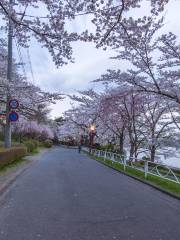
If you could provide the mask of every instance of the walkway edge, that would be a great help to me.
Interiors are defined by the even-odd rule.
[[[48,151],[50,149],[41,149],[39,153],[35,155],[28,155],[23,158],[26,160],[27,160],[24,166],[21,166],[21,168],[17,170],[16,169],[14,173],[11,173],[10,171],[8,180],[4,181],[4,183],[0,185],[0,195],[2,195],[10,186],[11,185],[15,182],[18,177],[22,174],[36,161],[37,161],[40,156]]]
[[[98,160],[92,156],[91,156],[87,154],[86,156],[87,156],[92,159],[96,161],[101,164],[105,165],[105,166],[110,168],[116,171],[132,178],[149,186],[155,189],[172,197],[178,200],[180,200],[180,196],[179,196],[164,189],[156,185],[145,180],[143,180],[126,172],[119,170],[112,166],[110,166],[104,162],[103,162],[99,160]]]
[[[1,195],[7,190],[10,185],[14,183],[19,176],[29,168],[29,164],[30,165],[33,163],[31,162],[30,162],[26,164],[23,168],[12,174],[12,176],[0,186],[0,195]]]

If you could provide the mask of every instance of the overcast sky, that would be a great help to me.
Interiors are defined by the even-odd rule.
[[[74,64],[69,64],[58,69],[57,69],[52,61],[50,56],[46,49],[40,47],[40,45],[34,41],[33,41],[30,47],[30,55],[34,76],[34,83],[42,88],[43,90],[53,92],[60,92],[70,94],[77,92],[79,90],[83,90],[92,87],[97,88],[97,86],[93,83],[90,82],[97,78],[102,74],[109,68],[114,69],[122,68],[124,66],[115,60],[108,59],[115,54],[111,50],[105,51],[98,49],[91,43],[82,43],[78,42],[73,44],[74,54],[76,61]],[[180,21],[180,0],[172,0],[168,5],[166,12],[166,19],[165,24],[164,31],[171,31],[179,36],[180,36],[180,29],[179,25]],[[59,116],[66,110],[71,107],[69,100],[66,99],[52,106],[51,105],[52,110],[51,115],[53,118]],[[30,72],[27,55],[27,50],[23,50],[23,60],[26,64],[26,71],[30,81],[33,81]],[[74,31],[86,27],[87,23],[87,19],[83,19],[83,22],[80,22],[80,25],[76,24],[73,25]]]

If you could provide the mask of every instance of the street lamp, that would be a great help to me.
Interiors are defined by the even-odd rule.
[[[93,146],[94,138],[96,134],[96,126],[93,124],[92,124],[89,129],[89,151],[91,151],[91,149]]]

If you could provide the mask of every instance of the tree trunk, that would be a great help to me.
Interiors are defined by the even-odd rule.
[[[124,154],[124,132],[122,132],[119,138],[119,142],[120,148],[119,147],[120,155],[122,155]]]
[[[129,160],[132,161],[133,160],[134,150],[134,143],[132,141],[130,144],[130,153]]]
[[[137,145],[134,149],[135,159],[136,163],[138,160],[137,161],[138,154],[138,149]]]
[[[151,150],[151,161],[154,162],[155,160],[155,155],[156,149],[155,145],[152,145]]]

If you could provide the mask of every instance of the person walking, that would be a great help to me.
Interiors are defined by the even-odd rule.
[[[78,149],[79,155],[81,152],[82,147],[81,144],[78,145]]]

